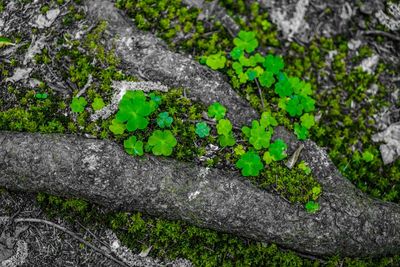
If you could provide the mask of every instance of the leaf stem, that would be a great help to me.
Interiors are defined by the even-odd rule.
[[[263,96],[259,83],[257,78],[256,77],[255,81],[258,88],[258,92],[261,100],[262,108],[264,110],[265,110],[264,99],[263,101]]]

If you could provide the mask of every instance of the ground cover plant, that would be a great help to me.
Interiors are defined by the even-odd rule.
[[[205,166],[235,169],[262,189],[275,191],[292,203],[301,203],[309,213],[319,212],[318,199],[324,189],[312,178],[310,168],[302,161],[291,170],[282,163],[290,156],[285,153],[286,145],[282,140],[270,140],[275,126],[282,125],[293,131],[300,140],[311,138],[328,149],[331,157],[343,174],[365,192],[385,200],[398,202],[399,159],[388,167],[383,165],[377,145],[370,142],[373,131],[369,117],[386,104],[383,96],[385,89],[379,82],[379,75],[387,70],[383,63],[377,67],[375,74],[369,74],[354,67],[348,75],[345,60],[349,53],[346,40],[340,37],[330,39],[322,38],[314,40],[308,48],[294,42],[290,44],[291,54],[284,58],[280,56],[276,29],[266,19],[268,14],[254,3],[248,11],[244,2],[220,1],[228,10],[244,16],[235,18],[243,30],[235,37],[230,37],[220,23],[209,24],[196,20],[201,10],[187,8],[176,1],[126,1],[117,1],[116,5],[133,17],[139,29],[152,31],[167,41],[169,45],[180,51],[194,54],[201,63],[224,74],[232,86],[260,112],[261,116],[251,124],[238,129],[225,117],[229,111],[218,102],[206,107],[186,99],[180,89],[172,89],[168,93],[129,91],[123,97],[116,114],[109,119],[90,122],[89,116],[109,103],[112,95],[111,80],[137,80],[118,71],[119,59],[111,52],[102,47],[99,41],[107,23],[100,24],[91,31],[85,40],[79,41],[68,35],[60,37],[59,42],[66,45],[56,53],[60,62],[68,62],[68,70],[63,74],[77,85],[72,98],[63,98],[45,84],[39,85],[36,90],[21,90],[9,85],[6,93],[15,96],[16,102],[9,107],[0,99],[0,129],[19,131],[60,132],[89,135],[118,141],[129,155],[138,156],[148,153],[189,161],[196,160]],[[151,254],[160,257],[186,257],[198,266],[272,266],[316,266],[323,265],[334,266],[341,263],[351,266],[395,265],[399,257],[365,260],[333,258],[327,261],[310,260],[272,245],[263,244],[187,225],[183,223],[161,220],[140,214],[117,213],[106,215],[107,224],[117,231],[126,244],[136,251],[141,251],[151,244],[153,248]],[[38,200],[48,213],[54,215],[58,213],[70,218],[85,218],[88,222],[101,221],[94,207],[81,200],[75,202],[39,193]],[[337,85],[329,92],[322,91],[318,86],[315,70],[323,67],[325,57],[331,50],[338,50],[332,61],[332,73]],[[71,3],[70,19],[64,22],[72,26],[79,17],[79,4]],[[367,88],[374,83],[378,83],[378,92],[371,102],[365,102]],[[9,77],[14,62],[0,62],[1,77]],[[48,65],[48,54],[53,52],[44,50],[34,58],[39,64]],[[1,38],[0,47],[7,47],[19,42],[18,37]],[[87,83],[91,74],[95,81],[82,96],[76,96]],[[219,147],[212,156],[206,156],[210,143]],[[181,32],[191,34],[190,38],[179,38]],[[360,55],[368,55],[368,48]],[[347,89],[347,94],[341,94],[343,88]],[[244,20],[250,16],[254,20]],[[203,156],[206,161],[198,161]]]

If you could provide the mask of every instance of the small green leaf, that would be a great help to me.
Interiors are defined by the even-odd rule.
[[[313,213],[314,213],[320,209],[320,207],[318,203],[313,201],[314,200],[311,200],[306,203],[305,208],[308,212]]]
[[[156,103],[157,104],[157,108],[161,103],[161,97],[158,95],[154,93],[150,93],[149,95],[150,99]]]
[[[148,126],[149,121],[147,117],[156,109],[154,102],[150,101],[146,101],[146,97],[142,91],[136,90],[138,91],[127,91],[123,97],[119,104],[119,109],[116,115],[116,119],[120,122],[127,122],[126,127],[128,131],[134,131],[138,129],[143,130]]]
[[[237,38],[234,38],[234,42],[235,46],[239,47],[239,48],[244,50],[249,53],[253,52],[258,46],[258,42],[256,38],[255,39],[256,34],[257,33],[253,32],[240,31]]]
[[[232,65],[232,67],[235,71],[236,74],[239,75],[242,73],[243,73],[243,69],[242,65],[238,62],[234,62]]]
[[[272,163],[273,159],[269,152],[270,151],[266,151],[263,156],[263,160],[267,163],[265,164],[269,164]]]
[[[284,67],[284,63],[282,58],[271,54],[270,54],[266,56],[263,65],[267,71],[269,71],[275,74],[276,76]]]
[[[113,118],[112,123],[109,127],[110,131],[114,133],[115,135],[119,135],[123,134],[126,128],[126,125],[122,123],[115,119],[114,120]]]
[[[308,113],[305,113],[305,114],[301,116],[300,121],[301,119],[301,125],[306,128],[309,129],[314,125],[315,125],[315,119],[313,115]]]
[[[225,118],[224,117],[226,113],[226,108],[218,102],[216,102],[214,103],[208,107],[208,116],[211,118],[216,118],[214,119],[219,120],[223,118]]]
[[[290,83],[287,79],[281,79],[283,80],[279,80],[279,82],[275,84],[275,91],[282,99],[282,97],[291,96],[293,92],[293,89]]]
[[[173,118],[169,116],[169,113],[167,112],[163,112],[159,114],[157,118],[157,123],[160,128],[166,128],[170,127],[173,121]]]
[[[298,168],[304,171],[305,174],[307,175],[311,173],[311,170],[307,163],[304,161],[302,161],[298,164]]]
[[[278,125],[277,121],[276,120],[272,115],[270,111],[266,111],[261,114],[260,123],[261,126],[265,128],[269,126],[273,126],[274,127]]]
[[[221,119],[220,121],[219,119],[217,126],[216,125],[217,131],[217,133],[220,135],[229,135],[232,130],[232,125],[230,121],[226,119]]]
[[[232,59],[237,60],[241,57],[244,53],[243,49],[242,49],[238,47],[234,47],[230,53],[230,54],[232,58]]]
[[[70,106],[72,111],[72,112],[76,112],[79,113],[83,112],[85,107],[87,104],[87,102],[84,97],[74,97]]]
[[[283,159],[287,157],[285,151],[287,148],[287,146],[285,142],[281,139],[276,139],[274,143],[270,144],[269,148],[269,152],[272,158],[276,161],[282,160]]]
[[[251,134],[251,128],[247,127],[249,126],[245,126],[241,128],[243,134],[248,138],[250,138]]]
[[[253,151],[249,151],[242,155],[240,159],[236,162],[236,167],[240,169],[243,176],[255,176],[259,175],[259,173],[263,168],[264,167],[261,161],[261,159],[259,155]]]
[[[143,149],[143,142],[141,141],[137,141],[136,137],[134,136],[132,136],[126,140],[124,140],[124,147],[126,152],[131,155],[137,155],[141,156],[144,154]]]
[[[266,131],[265,128],[259,125],[258,121],[253,120],[250,135],[249,141],[257,151],[263,148],[268,148],[270,144],[270,140],[272,136],[272,130]]]
[[[221,146],[222,147],[232,146],[236,144],[236,141],[234,137],[232,132],[231,132],[227,135],[219,135],[218,138],[219,143]]]
[[[257,76],[257,72],[255,70],[251,69],[247,69],[245,73],[248,77],[250,81],[253,81]]]
[[[366,151],[362,153],[362,159],[366,162],[370,162],[374,159],[374,155],[370,152],[368,151]]]
[[[149,137],[148,144],[151,148],[152,153],[155,155],[161,155],[168,156],[172,154],[173,148],[177,145],[177,141],[170,130],[157,130],[152,133],[153,134]]]
[[[286,111],[293,117],[302,115],[303,111],[303,107],[300,103],[300,101],[299,96],[295,95],[296,96],[291,97],[289,101],[287,102],[286,107]]]
[[[98,97],[96,97],[93,102],[92,105],[93,110],[97,111],[98,110],[102,109],[105,105],[105,104],[102,98]]]
[[[299,140],[306,140],[308,136],[308,132],[307,128],[304,127],[297,123],[294,124],[294,129],[295,133]]]
[[[268,71],[265,71],[260,75],[259,80],[261,85],[268,88],[272,86],[272,83],[273,85],[275,81],[273,73]]]
[[[208,56],[206,62],[207,66],[208,66],[214,70],[221,69],[225,67],[226,59],[226,57],[220,53],[219,53],[212,55]]]
[[[245,152],[245,151],[243,146],[241,145],[239,145],[235,147],[234,150],[235,155],[240,156],[246,153]]]
[[[196,124],[196,128],[195,133],[201,138],[203,138],[209,136],[210,131],[210,127],[204,122],[200,122]]]

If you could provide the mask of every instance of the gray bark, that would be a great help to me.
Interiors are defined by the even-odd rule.
[[[137,210],[168,219],[180,219],[195,225],[235,234],[264,242],[274,242],[282,246],[313,255],[324,256],[339,254],[349,256],[374,256],[400,252],[400,206],[372,199],[362,193],[340,175],[324,151],[316,146],[312,141],[304,142],[305,148],[300,158],[309,163],[314,175],[323,186],[323,191],[320,202],[321,210],[315,214],[307,213],[302,206],[289,204],[280,197],[259,189],[240,177],[238,173],[206,168],[165,158],[155,157],[147,155],[142,158],[128,156],[118,145],[108,141],[82,138],[70,135],[53,134],[49,135],[3,132],[0,135],[0,185],[12,190],[39,191],[70,197],[81,197],[115,210]],[[294,137],[282,128],[278,128],[274,137],[282,138],[290,145],[289,152],[293,152],[298,143]]]

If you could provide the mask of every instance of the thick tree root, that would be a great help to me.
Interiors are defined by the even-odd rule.
[[[289,204],[280,197],[258,189],[235,173],[214,169],[210,169],[169,159],[146,156],[142,158],[135,158],[128,155],[117,145],[109,141],[86,139],[70,135],[53,134],[49,135],[3,132],[0,135],[0,185],[13,190],[42,191],[67,197],[81,197],[116,210],[137,210],[170,219],[180,219],[199,226],[236,234],[257,240],[271,242],[305,253],[321,256],[333,255],[337,253],[348,256],[374,256],[400,252],[400,207],[395,204],[370,199],[340,175],[323,150],[310,141],[304,142],[305,148],[300,158],[308,162],[315,176],[324,187],[320,202],[321,210],[315,214],[307,213],[302,206]],[[275,138],[282,138],[290,145],[289,149],[292,153],[298,144],[294,137],[282,128],[277,128]]]

